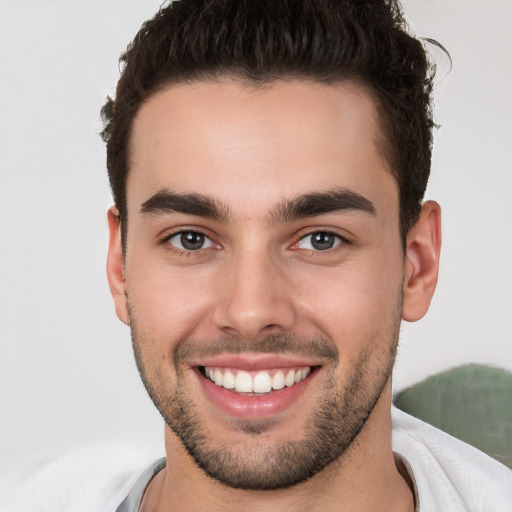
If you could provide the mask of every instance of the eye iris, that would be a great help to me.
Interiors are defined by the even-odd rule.
[[[181,234],[180,241],[183,247],[188,250],[195,250],[199,249],[203,246],[204,242],[204,235],[194,232],[186,232]]]
[[[329,249],[333,247],[335,242],[335,236],[329,233],[319,232],[321,233],[316,233],[311,236],[311,244],[315,249],[320,250],[325,250]]]

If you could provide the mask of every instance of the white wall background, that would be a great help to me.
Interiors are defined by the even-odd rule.
[[[104,270],[107,239],[105,212],[111,202],[105,170],[104,147],[97,133],[100,129],[99,110],[106,95],[112,93],[118,75],[117,58],[143,21],[155,12],[161,0],[0,0],[0,473],[35,458],[93,442],[137,438],[160,442],[162,424],[140,383],[132,356],[128,330],[115,317]],[[398,389],[444,369],[467,362],[490,363],[512,369],[512,79],[512,0],[405,0],[404,9],[416,34],[437,39],[451,51],[454,69],[446,76],[449,62],[441,57],[436,98],[436,121],[443,126],[436,134],[432,177],[427,197],[437,199],[444,209],[444,245],[440,284],[428,317],[414,325],[405,324],[394,386]]]

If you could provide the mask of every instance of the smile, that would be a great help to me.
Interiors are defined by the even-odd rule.
[[[255,371],[247,371],[232,369],[205,366],[201,368],[201,373],[219,387],[239,393],[263,394],[267,394],[273,391],[291,387],[301,382],[307,378],[311,372],[311,366],[293,368],[279,369],[274,369]]]
[[[206,399],[213,409],[229,416],[249,420],[263,420],[296,408],[298,403],[306,396],[307,390],[318,378],[322,373],[322,366],[317,359],[301,360],[297,358],[267,354],[263,355],[245,354],[226,354],[206,360],[190,362]]]

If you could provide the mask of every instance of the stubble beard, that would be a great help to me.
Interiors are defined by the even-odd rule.
[[[246,442],[237,445],[230,441],[224,442],[212,438],[205,417],[190,396],[181,361],[188,355],[191,347],[208,347],[209,341],[185,340],[179,344],[174,359],[178,383],[172,390],[166,384],[165,369],[153,365],[157,358],[150,355],[152,343],[148,336],[138,330],[133,308],[130,308],[130,323],[136,363],[147,392],[167,424],[177,436],[198,467],[215,480],[229,487],[247,490],[271,490],[288,488],[309,479],[335,461],[341,461],[362,431],[392,374],[398,341],[400,318],[394,320],[386,342],[376,339],[359,357],[354,367],[342,370],[346,377],[344,382],[336,382],[335,370],[338,365],[337,348],[327,340],[313,340],[305,344],[297,343],[289,336],[275,336],[266,338],[258,344],[251,342],[251,350],[257,352],[270,352],[271,346],[276,353],[281,353],[284,347],[300,346],[311,355],[329,352],[336,361],[324,369],[324,383],[322,395],[304,426],[301,439],[285,441],[275,445],[260,442],[260,437],[272,429],[272,421],[233,420],[231,427],[247,435]],[[237,353],[250,346],[231,338],[221,340],[216,340],[216,345]]]

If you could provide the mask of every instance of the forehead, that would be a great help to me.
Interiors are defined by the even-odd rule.
[[[280,199],[323,189],[350,188],[378,202],[379,196],[397,197],[396,186],[380,150],[382,135],[374,102],[364,88],[350,81],[329,85],[300,80],[275,83],[261,87],[248,86],[237,80],[220,80],[173,85],[154,94],[140,109],[134,121],[130,152],[130,168],[127,184],[128,208],[141,204],[151,195],[164,188],[179,192],[192,192],[213,196],[226,203],[235,211],[247,212],[251,207],[265,209]]]

